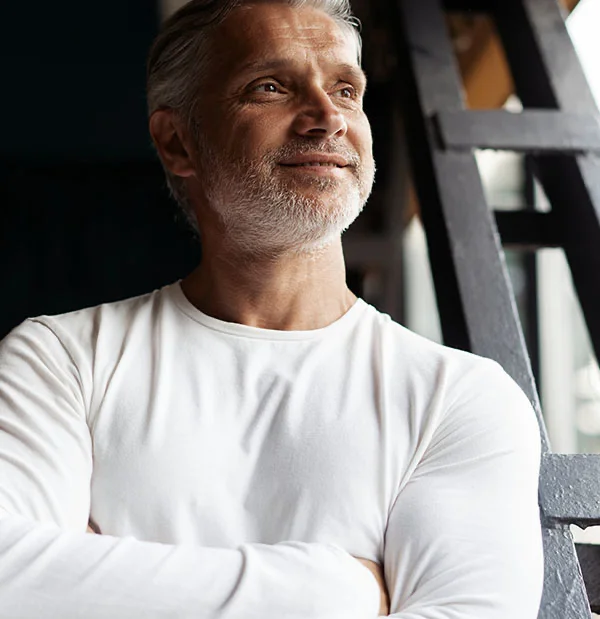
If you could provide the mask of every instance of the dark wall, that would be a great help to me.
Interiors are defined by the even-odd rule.
[[[147,136],[144,88],[145,56],[159,22],[154,4],[149,0],[105,0],[95,3],[67,0],[55,4],[42,0],[26,2],[13,1],[0,9],[0,67],[2,95],[0,101],[0,256],[2,283],[0,290],[0,337],[27,316],[60,312],[142,293],[181,277],[198,261],[199,249],[184,225],[176,219],[176,210],[167,195],[162,174]]]
[[[0,153],[7,156],[68,157],[89,160],[93,158],[147,158],[151,156],[145,124],[144,107],[144,67],[146,51],[155,33],[158,20],[153,0],[103,0],[99,2],[28,0],[9,0],[1,11],[0,63],[3,83],[0,111],[3,119],[10,118],[8,126],[3,123]]]

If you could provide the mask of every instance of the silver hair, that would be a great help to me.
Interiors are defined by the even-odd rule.
[[[197,140],[201,138],[198,134],[196,119],[202,78],[207,74],[211,59],[209,52],[210,33],[234,10],[243,5],[254,4],[262,0],[191,0],[165,21],[149,52],[147,68],[147,99],[149,116],[159,109],[171,109],[177,112],[190,134]],[[295,8],[312,7],[322,11],[335,20],[340,26],[353,34],[357,43],[357,58],[360,65],[362,46],[359,20],[353,16],[349,0],[266,0],[289,5]],[[163,162],[168,186],[172,195],[181,207],[186,218],[196,231],[197,225],[193,209],[189,201],[183,179],[173,174],[165,167]]]

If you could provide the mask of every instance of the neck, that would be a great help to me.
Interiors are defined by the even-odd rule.
[[[315,253],[292,253],[270,258],[237,255],[230,250],[203,245],[203,261],[183,282],[182,289],[189,301],[207,315],[226,321],[262,328],[281,330],[310,330],[327,326],[345,314],[357,299],[346,286],[344,261],[340,239],[336,239],[332,244]]]

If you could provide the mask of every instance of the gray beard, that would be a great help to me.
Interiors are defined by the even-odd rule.
[[[293,253],[312,253],[319,252],[340,237],[361,212],[371,190],[374,174],[365,174],[356,154],[339,148],[333,151],[308,142],[306,145],[288,145],[260,161],[224,161],[213,153],[201,152],[200,157],[206,194],[211,207],[221,220],[228,244],[240,253],[267,257]],[[303,152],[337,152],[353,162],[355,175],[347,181],[333,178],[319,177],[305,179],[300,183],[279,176],[276,162]],[[311,190],[311,196],[306,195],[306,188]]]

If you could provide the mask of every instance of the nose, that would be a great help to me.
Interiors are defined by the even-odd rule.
[[[343,137],[347,132],[347,122],[345,116],[335,104],[327,92],[319,88],[308,94],[304,99],[293,126],[295,132],[304,137],[314,137],[322,139],[337,138]]]

